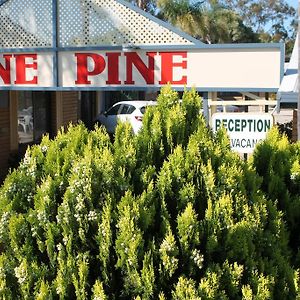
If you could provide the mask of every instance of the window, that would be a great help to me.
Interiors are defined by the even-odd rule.
[[[8,108],[9,106],[9,91],[0,91],[0,109],[3,108]]]
[[[24,143],[29,143],[33,141],[33,111],[32,96],[32,92],[28,91],[21,91],[20,93],[19,91],[18,104],[18,127],[19,143],[23,144]]]
[[[105,92],[105,110],[109,109],[112,105],[120,101],[142,100],[146,99],[145,98],[145,92],[143,91],[107,91],[109,92]]]
[[[47,92],[20,91],[18,94],[18,127],[19,143],[24,144],[34,142],[39,142],[44,134],[50,131],[50,106],[51,94]]]
[[[145,113],[146,107],[144,106],[140,108],[140,111],[143,115]]]
[[[125,104],[124,104],[120,113],[121,114],[129,114],[134,113],[132,112],[136,109],[135,108],[133,105]]]
[[[107,111],[107,115],[117,115],[121,107],[121,104],[119,104],[113,107]]]

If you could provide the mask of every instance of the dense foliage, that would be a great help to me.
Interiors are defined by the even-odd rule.
[[[290,6],[289,1],[283,0],[213,0],[220,4],[222,4],[236,12],[243,20],[246,25],[251,27],[256,32],[261,35],[260,37],[264,42],[268,34],[268,41],[281,41],[292,35],[292,31],[297,32],[296,19],[296,12],[294,7]]]
[[[289,242],[293,253],[292,258],[292,262],[296,267],[300,268],[300,237],[299,233],[300,223],[300,143],[290,143],[286,135],[281,136],[278,131],[273,130],[268,136],[266,140],[257,147],[253,156],[252,163],[257,173],[261,176],[262,180],[261,188],[265,193],[269,199],[276,203],[279,210],[283,212],[283,216],[289,232]]]
[[[29,148],[20,166],[7,177],[0,191],[0,299],[9,299],[222,299],[294,299],[300,296],[295,247],[299,242],[296,232],[297,223],[296,212],[299,206],[299,145],[285,153],[285,140],[277,142],[278,137],[273,136],[255,152],[252,166],[231,151],[225,132],[221,130],[214,135],[206,125],[204,118],[198,113],[201,107],[200,99],[195,91],[186,91],[180,103],[176,93],[167,87],[160,94],[157,107],[149,107],[144,117],[142,131],[134,137],[129,124],[119,124],[114,141],[110,140],[102,127],[90,132],[82,125],[70,126],[67,132],[60,132],[54,141],[45,136],[40,145]],[[288,229],[292,231],[293,241],[289,241]],[[287,206],[288,196],[294,203]]]
[[[233,9],[216,2],[210,3],[206,3],[206,1],[170,0],[158,0],[157,3],[159,10],[158,16],[203,42],[208,44],[215,43],[233,43],[256,42],[260,41],[259,37],[250,26],[245,25],[241,16]]]

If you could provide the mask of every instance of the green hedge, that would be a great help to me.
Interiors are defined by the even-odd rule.
[[[296,196],[288,206],[286,195],[299,195],[299,144],[286,154],[278,153],[283,168],[278,165],[271,146],[262,145],[256,152],[251,163],[244,162],[237,154],[231,152],[228,139],[223,129],[213,135],[200,113],[201,101],[195,91],[186,91],[180,103],[177,93],[167,87],[162,90],[156,107],[149,107],[144,117],[142,131],[135,137],[128,123],[119,124],[113,144],[103,128],[98,128],[90,132],[82,125],[70,126],[67,132],[60,132],[54,140],[44,137],[40,145],[29,148],[20,166],[7,177],[0,191],[0,299],[179,299],[294,299],[299,296],[299,275],[295,261],[295,247],[299,245],[297,237],[293,237],[293,250],[289,238],[290,229],[293,235],[297,224],[296,211],[292,207],[298,207]],[[295,163],[290,161],[290,155],[297,158]]]

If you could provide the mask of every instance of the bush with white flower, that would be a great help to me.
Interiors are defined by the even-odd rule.
[[[257,149],[250,164],[230,150],[228,139],[224,130],[212,133],[200,112],[201,100],[195,90],[185,91],[181,100],[176,92],[165,86],[160,93],[157,106],[149,107],[144,115],[143,126],[138,135],[134,136],[129,124],[119,123],[113,142],[102,127],[89,131],[81,124],[61,131],[54,140],[44,137],[40,145],[30,147],[19,167],[9,174],[0,190],[0,299],[92,299],[96,300],[119,299],[196,299],[295,299],[300,296],[299,255],[297,261],[297,250],[300,244],[295,235],[299,220],[299,200],[300,144],[290,146],[275,133]],[[289,232],[293,240],[289,240]]]

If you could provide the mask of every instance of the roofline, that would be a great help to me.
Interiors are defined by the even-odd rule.
[[[242,44],[209,44],[187,45],[150,45],[145,46],[141,45],[135,49],[132,49],[132,51],[145,50],[214,50],[231,49],[229,50],[240,49],[280,49],[284,58],[284,43],[244,43]],[[110,51],[110,50],[114,51],[118,50],[123,51],[122,45],[111,46],[91,46],[81,47],[83,46],[75,47],[38,47],[16,48],[0,48],[0,53],[7,53],[30,52],[34,51],[37,52],[52,52],[56,51],[60,52],[69,51]]]
[[[156,46],[146,45],[145,46],[141,45],[139,49],[147,50],[160,49],[176,49],[180,50],[189,49],[189,50],[206,49],[210,50],[217,49],[215,50],[221,49],[219,50],[226,49],[263,49],[280,49],[283,53],[284,55],[284,47],[285,47],[284,43],[241,43],[237,44],[233,43],[229,44],[210,44],[200,43],[202,44],[192,45],[160,45]]]
[[[160,91],[163,86],[159,86],[155,87],[151,86],[149,87],[141,86],[127,87],[129,86],[107,87],[98,87],[100,86],[94,87],[34,87],[30,86],[26,87],[6,86],[1,86],[1,90],[12,90],[21,91],[25,90],[36,91],[119,91],[123,90],[124,91],[144,91],[151,92]],[[263,88],[261,87],[244,88],[238,87],[180,87],[172,86],[172,89],[179,91],[183,91],[193,89],[197,90],[199,92],[272,92],[276,93],[278,91],[278,87]]]
[[[10,0],[0,0],[0,6],[9,1]]]
[[[125,6],[141,15],[142,15],[147,18],[161,26],[175,33],[183,38],[188,40],[196,45],[198,45],[205,44],[199,40],[198,40],[182,31],[166,22],[161,20],[154,16],[149,13],[148,13],[136,6],[126,1],[122,0],[114,0],[124,6]]]

